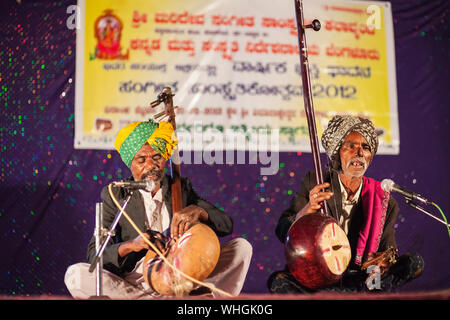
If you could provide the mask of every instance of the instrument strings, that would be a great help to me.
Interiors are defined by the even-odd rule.
[[[333,191],[333,202],[336,214],[336,217],[338,225],[342,228],[343,228],[343,224],[342,226],[340,222],[341,220],[341,210],[338,210],[336,199],[336,196],[341,196],[341,194],[337,195],[336,194],[334,189],[335,189],[333,181],[333,174],[336,174],[337,179],[339,179],[339,171],[335,169],[332,162],[329,162],[327,165],[329,169],[330,173],[330,188],[332,193]],[[343,280],[341,277],[339,280],[340,287],[342,288],[343,284]]]
[[[335,193],[335,189],[333,181],[333,174],[335,174],[337,175],[337,179],[339,179],[339,171],[334,168],[332,163],[330,161],[327,165],[328,169],[329,167],[330,175],[330,187],[331,191],[333,194],[333,202],[336,214],[336,216],[337,222],[340,227],[343,227],[340,222],[341,218],[341,210],[338,210],[336,199],[336,196],[341,196],[340,194],[338,195]]]

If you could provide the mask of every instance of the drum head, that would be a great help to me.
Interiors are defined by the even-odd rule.
[[[331,222],[325,226],[318,240],[318,250],[322,251],[322,256],[330,272],[336,275],[341,275],[346,270],[351,258],[351,249],[345,232],[336,222]]]

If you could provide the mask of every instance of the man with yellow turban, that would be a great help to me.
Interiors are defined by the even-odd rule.
[[[207,225],[220,237],[232,234],[233,223],[230,217],[210,203],[199,197],[188,178],[181,176],[182,208],[179,212],[172,212],[172,178],[164,173],[166,164],[177,146],[177,142],[172,125],[168,122],[162,121],[158,123],[151,120],[143,122],[134,122],[119,130],[114,145],[124,163],[130,168],[132,176],[124,181],[136,181],[153,180],[155,187],[151,190],[141,190],[133,192],[125,210],[140,230],[149,230],[143,235],[160,249],[164,251],[164,242],[169,238],[179,238],[193,223],[200,222]],[[143,261],[149,246],[145,241],[125,218],[121,218],[115,230],[115,235],[103,252],[103,294],[111,298],[118,299],[146,299],[158,295],[143,279]],[[204,282],[233,295],[238,295],[242,289],[252,255],[252,246],[244,238],[236,238],[221,245],[219,260],[212,272]],[[78,263],[69,267],[65,276],[65,284],[74,298],[85,299],[95,295],[95,274],[88,271],[89,263]],[[103,208],[103,226],[109,229],[119,209],[114,203],[106,186],[101,193]],[[129,194],[125,188],[113,187],[112,194],[122,204]],[[87,259],[91,264],[96,254],[95,240],[93,236],[88,246]]]

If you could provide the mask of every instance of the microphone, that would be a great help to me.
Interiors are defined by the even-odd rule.
[[[394,183],[392,180],[388,179],[384,179],[381,183],[381,187],[384,191],[389,192],[393,191],[399,193],[405,197],[410,200],[414,199],[424,203],[428,204],[432,202],[426,199],[422,196],[421,195],[408,190]]]
[[[149,192],[150,192],[154,189],[156,185],[154,181],[153,180],[145,179],[147,180],[137,181],[120,181],[112,182],[113,186],[126,188],[129,189],[143,189]]]

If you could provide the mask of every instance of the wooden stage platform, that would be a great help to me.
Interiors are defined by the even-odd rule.
[[[240,300],[244,301],[253,300],[263,301],[276,300],[306,300],[310,301],[315,300],[450,300],[450,289],[435,291],[401,292],[397,293],[326,293],[322,292],[313,294],[291,294],[285,295],[263,294],[242,294],[236,297],[230,298],[225,297],[215,298],[208,296],[201,296],[171,297],[157,298],[152,300],[210,300]],[[0,295],[0,300],[76,300],[69,296],[41,295]],[[108,298],[95,298],[87,300],[112,300]]]

